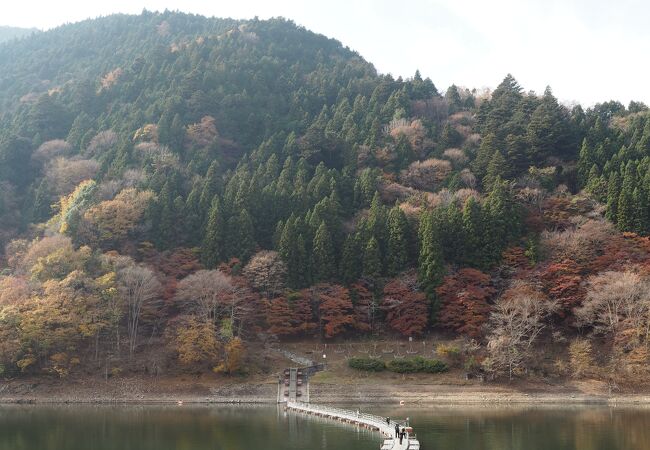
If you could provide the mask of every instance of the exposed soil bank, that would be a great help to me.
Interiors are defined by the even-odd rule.
[[[371,380],[360,380],[356,382],[311,383],[311,401],[317,403],[341,403],[398,405],[403,401],[406,406],[420,405],[424,406],[464,404],[515,404],[519,403],[540,404],[650,404],[650,392],[626,393],[609,393],[602,383],[586,382],[560,386],[537,386],[528,384],[519,386],[484,384],[454,385],[405,382],[380,384]],[[273,378],[258,381],[244,380],[237,382],[218,382],[193,378],[155,379],[145,378],[131,378],[105,381],[89,380],[46,382],[39,380],[0,382],[0,403],[230,403],[276,403],[277,385]]]

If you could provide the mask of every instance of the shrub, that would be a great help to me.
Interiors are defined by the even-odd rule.
[[[463,366],[465,370],[466,371],[472,373],[476,372],[480,369],[481,365],[474,356],[470,356],[470,357],[466,359]]]
[[[386,367],[385,363],[381,360],[377,358],[367,358],[357,357],[348,359],[348,366],[353,369],[372,372],[378,372],[383,371]]]
[[[416,357],[412,359],[404,359],[394,360],[387,363],[388,370],[397,373],[441,373],[447,371],[448,369],[447,365],[441,361],[434,359],[428,359],[420,357]]]
[[[412,360],[406,359],[397,359],[388,362],[386,366],[391,371],[397,373],[413,373],[417,372],[416,366]]]
[[[433,359],[428,359],[420,357],[416,357],[412,360],[416,366],[418,372],[427,373],[439,373],[446,372],[448,369],[447,365],[443,362],[439,360]]]
[[[449,363],[453,366],[457,366],[460,362],[461,358],[461,349],[457,346],[450,344],[438,344],[436,347],[436,353],[440,356],[447,359]]]

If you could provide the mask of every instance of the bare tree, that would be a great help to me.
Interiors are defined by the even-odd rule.
[[[234,309],[235,298],[233,285],[231,277],[218,270],[199,270],[180,281],[176,294],[176,298],[181,301],[187,303],[187,310],[215,323],[228,313],[232,316],[235,314]]]
[[[256,290],[264,294],[267,298],[278,294],[282,292],[287,272],[286,264],[282,260],[276,251],[261,251],[254,255],[244,269],[243,273],[246,278]]]
[[[466,186],[471,189],[475,189],[477,184],[476,176],[468,169],[463,169],[460,173],[460,178],[461,180],[465,185]]]
[[[143,161],[147,162],[155,168],[174,167],[179,167],[179,156],[171,152],[167,146],[162,145],[152,142],[143,142],[136,145],[137,154]]]
[[[543,201],[546,196],[546,191],[541,188],[534,188],[524,187],[518,191],[518,197],[522,200],[527,204],[534,207],[541,213]]]
[[[456,148],[447,148],[443,153],[443,157],[451,161],[454,166],[458,168],[464,166],[469,160],[464,151],[460,149]]]
[[[72,150],[72,146],[64,140],[56,139],[58,140],[51,140],[43,143],[39,147],[32,155],[32,159],[41,163],[44,163],[51,160],[56,157],[65,156],[69,155]]]
[[[591,327],[597,334],[610,334],[616,340],[619,335],[625,334],[628,339],[632,337],[636,340],[635,344],[646,341],[650,334],[650,279],[632,270],[621,272],[610,271],[601,273],[589,279],[586,299],[581,307],[577,309],[575,313],[578,325],[585,327]]]
[[[605,220],[594,220],[590,219],[577,226],[569,228],[563,231],[546,231],[541,234],[542,242],[541,246],[546,249],[551,259],[558,261],[569,258],[578,261],[591,262],[600,252],[606,243],[610,241],[615,233],[613,225]]]
[[[418,161],[411,163],[407,169],[403,171],[401,175],[402,181],[405,185],[418,189],[435,191],[449,174],[453,168],[449,161],[432,158],[424,161]]]
[[[119,287],[120,294],[127,308],[127,329],[129,337],[129,346],[130,354],[133,354],[137,346],[138,329],[143,310],[146,306],[159,298],[163,287],[151,269],[141,266],[135,265],[131,265],[121,269],[118,273]]]
[[[537,337],[545,327],[544,319],[555,310],[556,304],[546,298],[531,286],[521,282],[517,282],[497,301],[490,317],[488,327],[489,331],[487,348],[489,355],[484,364],[489,371],[496,373],[507,371],[511,380],[515,370],[522,367],[529,352]]]
[[[90,157],[94,157],[99,156],[113,148],[118,142],[118,135],[114,131],[110,130],[106,130],[97,134],[90,142],[87,148],[84,153],[85,156]]]
[[[82,181],[93,178],[101,167],[97,161],[90,159],[69,159],[62,157],[57,157],[49,163],[46,169],[46,178],[53,194],[58,195],[69,194]]]

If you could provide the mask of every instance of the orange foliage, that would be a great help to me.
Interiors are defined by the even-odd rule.
[[[356,329],[362,332],[367,332],[373,330],[375,311],[375,305],[372,292],[367,284],[361,281],[351,285],[350,292],[353,299],[354,309],[354,325]]]
[[[212,144],[218,138],[218,133],[215,124],[215,119],[211,116],[204,116],[199,123],[192,124],[187,127],[187,138],[191,146],[198,147],[206,147]]]
[[[544,290],[550,298],[557,301],[558,305],[557,314],[562,318],[566,318],[572,315],[574,308],[581,305],[586,294],[584,287],[581,285],[582,281],[582,277],[580,273],[580,266],[574,261],[567,259],[559,263],[550,264],[541,274],[541,278],[544,284]]]
[[[160,272],[165,275],[163,286],[163,299],[168,307],[172,306],[178,283],[178,281],[199,270],[204,269],[199,261],[194,250],[186,248],[177,248],[176,250],[159,253],[154,251],[147,259],[147,263],[152,265]]]
[[[270,302],[267,314],[267,321],[270,326],[269,333],[279,336],[294,336],[306,333],[312,331],[316,326],[313,321],[312,309],[308,300],[301,295],[296,294],[288,297],[279,297],[272,300]]]
[[[467,268],[445,277],[441,286],[435,290],[441,299],[441,308],[439,313],[438,320],[441,325],[454,331],[476,337],[480,335],[483,325],[487,322],[491,308],[490,301],[496,292],[488,275],[476,269]]]
[[[593,274],[608,270],[622,270],[630,265],[638,265],[642,267],[650,268],[650,238],[646,237],[642,237],[634,233],[626,232],[611,238],[603,250],[603,254],[592,260],[589,265],[589,272]]]
[[[408,274],[398,278],[390,280],[385,286],[383,291],[384,297],[381,306],[386,315],[386,321],[390,328],[405,336],[419,336],[425,331],[428,320],[428,302],[425,294],[419,291],[415,275],[413,274]]]
[[[342,286],[325,283],[321,283],[317,285],[302,291],[304,296],[311,299],[312,304],[317,305],[317,315],[319,319],[319,327],[322,335],[326,338],[331,338],[344,333],[350,329],[354,323],[353,314],[353,308],[348,289]]]
[[[530,259],[526,256],[524,248],[517,246],[510,247],[503,251],[502,256],[502,266],[508,269],[515,277],[530,269]]]
[[[103,76],[100,81],[101,89],[108,89],[117,83],[117,82],[124,72],[123,69],[118,67],[119,68],[114,69]]]

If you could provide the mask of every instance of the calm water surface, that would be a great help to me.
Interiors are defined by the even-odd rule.
[[[378,450],[380,441],[377,434],[327,420],[285,413],[281,409],[273,407],[149,406],[76,406],[0,406],[0,450],[294,450]],[[450,407],[411,409],[384,409],[368,406],[362,410],[392,417],[410,417],[424,450],[520,450],[650,450],[650,409],[609,408],[605,407]]]

